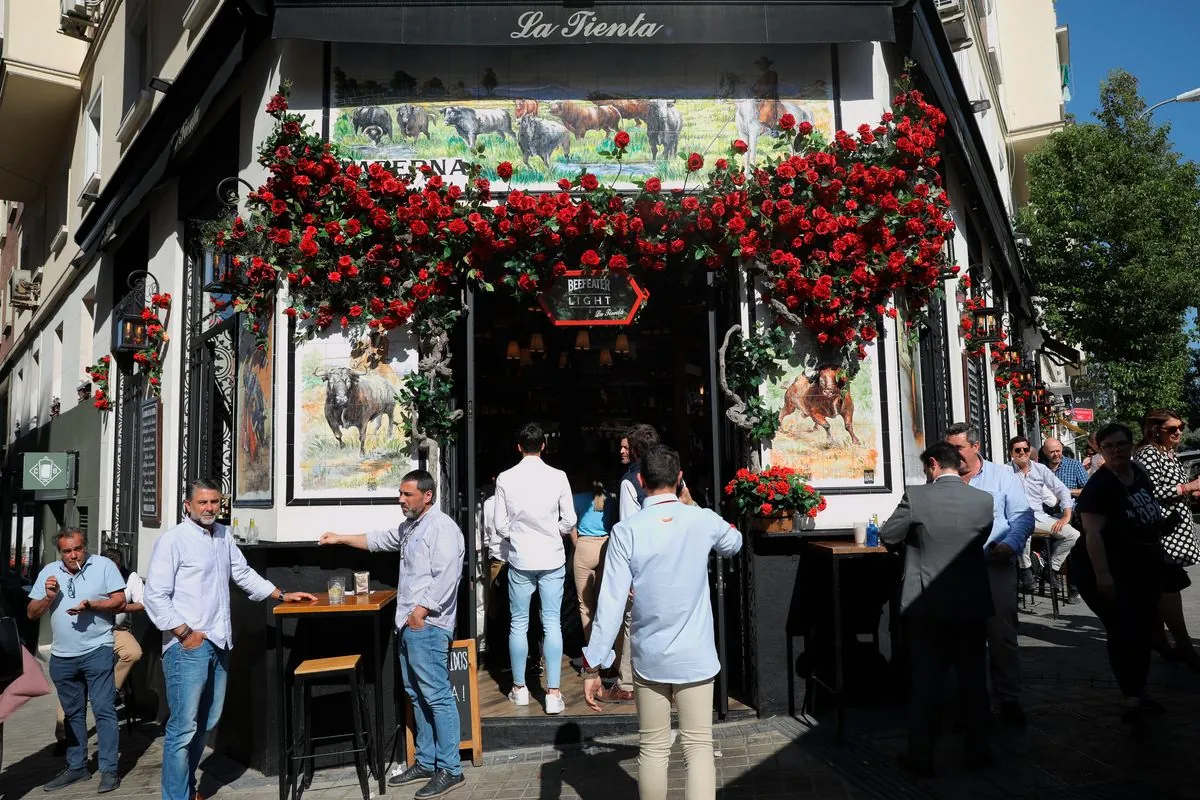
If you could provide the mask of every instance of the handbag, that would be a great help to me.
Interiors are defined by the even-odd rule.
[[[16,618],[8,615],[0,616],[0,687],[21,676],[23,671],[23,646],[21,640]]]

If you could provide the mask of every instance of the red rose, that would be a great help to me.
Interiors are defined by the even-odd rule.
[[[769,503],[762,503],[759,509],[760,514],[765,515],[771,514],[774,510],[773,506]]]
[[[809,121],[804,121],[799,124],[798,128],[798,132],[800,135],[807,136],[811,134],[813,130],[813,126]]]
[[[628,133],[624,131],[618,131],[615,135],[613,141],[616,147],[620,149],[626,148],[630,142],[630,137]]]
[[[600,263],[600,258],[598,253],[594,250],[589,249],[582,254],[581,259],[581,263],[588,268],[596,268]]]
[[[500,162],[497,166],[497,174],[499,178],[507,181],[512,177],[514,170],[511,162],[506,161],[504,162]]]
[[[599,183],[598,179],[594,174],[586,173],[580,178],[580,183],[583,188],[588,191],[594,191],[599,187]]]
[[[353,317],[360,317],[363,312],[363,308],[359,305],[356,304],[351,306],[349,310],[349,315]]]
[[[330,271],[327,276],[329,281],[333,283],[337,283],[340,282],[342,277],[340,273],[335,271]]]
[[[467,232],[468,228],[466,224],[462,219],[456,218],[449,224],[448,228],[450,233],[456,235],[461,235]]]
[[[411,223],[410,228],[411,233],[415,236],[424,236],[428,234],[429,230],[428,226],[424,221],[416,220]]]
[[[704,160],[700,154],[693,152],[687,158],[687,168],[689,172],[695,172],[703,168]]]
[[[658,193],[661,189],[661,180],[655,176],[646,180],[644,186],[645,191],[652,193]]]
[[[286,98],[281,94],[276,94],[271,98],[266,107],[266,112],[271,114],[288,110],[288,103]]]
[[[780,118],[778,124],[779,128],[783,130],[791,130],[796,124],[796,118],[790,113],[785,113]]]
[[[748,150],[748,144],[744,141],[740,139],[736,139],[732,144],[733,151],[739,154],[745,154]]]
[[[608,265],[610,270],[619,271],[628,269],[629,265],[628,259],[624,255],[616,254],[611,257]]]

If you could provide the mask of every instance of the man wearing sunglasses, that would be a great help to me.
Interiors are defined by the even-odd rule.
[[[1065,578],[1060,572],[1070,551],[1080,537],[1079,531],[1070,524],[1075,501],[1066,485],[1046,466],[1034,460],[1029,440],[1022,436],[1014,436],[1009,442],[1010,465],[1014,474],[1022,485],[1034,514],[1034,533],[1048,535],[1055,540],[1049,566],[1052,572],[1048,579],[1060,585],[1054,587],[1065,591]],[[1032,583],[1031,540],[1027,540],[1021,557],[1022,583]],[[1043,510],[1043,498],[1053,494],[1062,510],[1062,515],[1058,520]]]
[[[65,528],[57,534],[56,541],[61,560],[46,565],[39,574],[31,591],[27,614],[33,621],[50,612],[52,633],[50,676],[55,685],[66,721],[67,768],[42,787],[49,792],[92,778],[87,766],[87,741],[86,698],[90,698],[99,742],[100,794],[119,788],[118,763],[119,732],[114,702],[114,616],[125,609],[125,582],[116,565],[107,558],[88,554],[84,535],[79,528]]]

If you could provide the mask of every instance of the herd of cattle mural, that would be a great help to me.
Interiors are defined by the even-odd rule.
[[[396,398],[404,376],[417,367],[415,350],[403,331],[395,331],[389,336],[348,338],[335,331],[297,345],[295,359],[294,411],[295,470],[293,497],[300,499],[393,497],[401,477],[413,467],[409,443],[405,435],[402,407]]]
[[[398,52],[369,46],[336,46],[333,59],[331,139],[358,160],[402,162],[466,159],[477,145],[485,147],[485,175],[495,180],[494,165],[507,160],[519,168],[511,183],[517,186],[543,185],[577,175],[581,168],[622,180],[653,175],[678,184],[687,174],[680,157],[694,151],[716,159],[736,137],[748,142],[747,164],[762,159],[777,134],[777,122],[784,113],[814,124],[819,135],[827,135],[833,125],[827,50],[794,49],[765,55],[743,48],[690,48],[688,57],[664,60],[660,47],[604,48],[611,58],[596,58],[554,47],[534,48],[535,54],[518,57],[489,48],[408,48]],[[618,129],[626,131],[632,139],[621,167],[603,156]]]

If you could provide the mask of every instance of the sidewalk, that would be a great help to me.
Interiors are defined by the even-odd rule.
[[[1083,604],[1066,605],[1057,621],[1050,618],[1049,600],[1042,598],[1021,614],[1021,643],[1029,724],[1024,731],[1000,730],[997,742],[998,765],[978,775],[958,767],[961,748],[956,736],[948,735],[937,751],[938,779],[913,783],[897,770],[895,758],[905,747],[904,708],[848,710],[846,743],[839,748],[831,742],[831,724],[812,730],[794,720],[781,718],[719,725],[715,730],[720,798],[800,798],[815,800],[913,799],[980,800],[1027,798],[1041,800],[1200,800],[1200,781],[1194,769],[1200,744],[1200,675],[1154,657],[1150,690],[1168,707],[1169,714],[1145,729],[1133,730],[1119,723],[1119,694],[1108,670],[1102,629]],[[558,800],[622,800],[636,798],[636,737],[623,737],[558,750],[551,747],[486,754],[483,768],[466,767],[467,786],[449,796],[459,800]],[[0,773],[1,800],[42,796],[40,785],[62,768],[62,758],[52,756],[54,700],[48,696],[29,703],[5,725],[4,768]],[[122,788],[110,797],[157,797],[162,743],[153,725],[144,725],[130,737],[123,734]],[[202,765],[204,795],[223,799],[277,797],[277,782],[213,756]],[[325,800],[362,797],[352,769],[320,772],[306,797]],[[1184,593],[1190,631],[1200,639],[1200,570],[1191,571],[1198,586]],[[670,769],[671,799],[682,798],[684,768],[680,746],[675,744]],[[57,795],[74,798],[94,794],[97,779]],[[387,797],[411,798],[414,787],[389,791]]]

